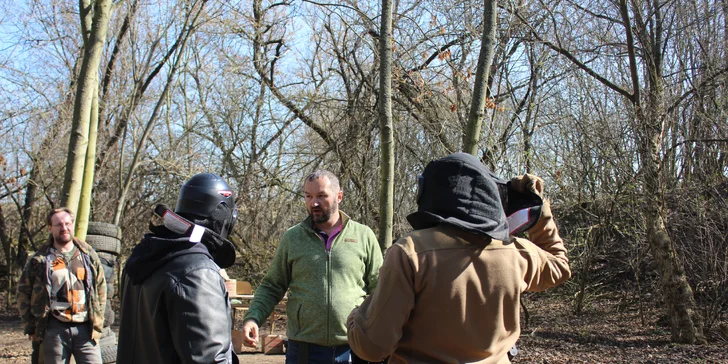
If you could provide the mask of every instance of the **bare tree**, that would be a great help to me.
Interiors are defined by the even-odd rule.
[[[394,191],[394,156],[392,112],[392,33],[392,0],[382,0],[382,7],[381,24],[379,38],[379,59],[380,63],[379,76],[379,96],[378,100],[380,131],[381,159],[380,186],[379,243],[384,252],[391,244],[392,240]]]
[[[468,124],[463,140],[463,151],[478,157],[478,144],[482,127],[483,120],[485,116],[485,110],[486,100],[489,94],[488,89],[488,82],[490,78],[490,70],[493,58],[496,39],[497,17],[497,0],[486,0],[483,14],[484,24],[481,46],[476,72],[475,83],[471,105]]]
[[[198,19],[203,12],[205,1],[191,4],[185,15],[183,24],[177,38],[170,49],[176,49],[176,54],[173,59],[163,90],[158,99],[144,128],[138,144],[133,155],[132,160],[120,189],[117,201],[116,210],[113,220],[113,224],[118,224],[124,209],[132,178],[135,173],[145,149],[145,145],[158,117],[159,112],[167,97],[180,65],[185,53],[185,47],[189,39],[197,29],[198,23]]]
[[[86,25],[91,20],[91,26],[82,26],[84,45],[84,54],[77,86],[72,129],[69,145],[61,204],[68,207],[74,212],[78,211],[81,187],[88,144],[88,137],[94,94],[98,92],[98,71],[101,60],[111,15],[112,0],[99,0],[93,3],[89,0],[79,2],[81,22]],[[89,33],[85,33],[87,29],[91,29]]]
[[[672,19],[665,21],[664,14],[675,14],[677,2],[659,3],[655,1],[621,1],[617,4],[601,4],[599,11],[593,7],[583,7],[577,2],[565,2],[560,5],[563,12],[553,11],[552,6],[544,7],[555,24],[567,20],[561,14],[580,14],[570,19],[587,25],[582,28],[589,32],[595,24],[607,24],[610,36],[618,37],[619,41],[605,44],[596,43],[597,47],[615,47],[620,49],[618,63],[582,61],[588,57],[587,53],[580,57],[578,49],[584,45],[570,44],[578,35],[559,33],[556,28],[546,35],[532,29],[532,38],[547,46],[608,88],[622,97],[628,107],[629,112],[627,120],[639,158],[639,177],[645,205],[643,212],[647,243],[658,264],[661,277],[661,284],[672,326],[673,341],[696,343],[704,342],[702,319],[699,315],[680,255],[668,233],[667,219],[668,213],[665,202],[666,181],[664,172],[667,166],[663,157],[664,145],[668,122],[671,114],[670,104],[676,105],[685,100],[685,95],[675,97],[666,92],[666,82],[671,78],[665,70],[665,60],[676,55],[669,53],[676,32],[675,23]],[[712,79],[725,71],[718,70],[707,79]],[[547,36],[553,37],[554,41],[548,40]],[[688,90],[687,95],[695,92]]]

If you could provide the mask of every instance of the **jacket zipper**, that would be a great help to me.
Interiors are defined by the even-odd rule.
[[[326,266],[327,296],[327,304],[326,311],[327,315],[326,322],[327,320],[326,329],[326,342],[327,346],[330,346],[330,333],[331,329],[330,327],[331,323],[332,289],[332,285],[331,281],[332,275],[331,259],[334,243],[343,232],[344,227],[342,225],[342,228],[332,242],[330,248],[326,250],[326,241],[323,246],[327,257]],[[315,236],[320,240],[320,236],[314,231],[312,231]]]
[[[326,340],[327,344],[330,344],[329,340],[330,336],[331,309],[332,302],[331,297],[332,293],[331,288],[331,249],[326,251],[327,257],[327,262],[326,266],[327,270],[327,287],[328,291],[327,300],[327,338]],[[333,249],[333,243],[332,246]]]

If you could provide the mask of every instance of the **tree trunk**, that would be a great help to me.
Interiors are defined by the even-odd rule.
[[[10,307],[11,298],[14,293],[14,283],[13,270],[11,269],[13,260],[12,257],[12,240],[8,232],[6,220],[2,208],[2,204],[0,204],[0,239],[5,259],[6,268],[6,278],[8,283],[6,287],[6,310]]]
[[[639,125],[638,130],[642,131],[640,147],[640,153],[643,165],[643,171],[642,175],[647,204],[644,211],[647,240],[658,267],[664,299],[668,308],[668,317],[670,317],[672,340],[676,342],[691,344],[702,344],[706,343],[703,333],[703,327],[702,318],[697,310],[692,289],[687,279],[684,268],[672,241],[669,236],[664,221],[664,198],[662,192],[665,188],[664,181],[660,172],[661,127],[662,123],[659,117],[649,117],[638,109],[637,117]],[[652,88],[648,103],[650,112],[657,112],[661,109],[658,104],[662,96],[662,90],[659,83]]]
[[[463,140],[463,151],[478,157],[478,144],[485,114],[485,109],[486,99],[489,93],[487,85],[489,80],[490,70],[494,54],[494,50],[496,39],[497,13],[497,0],[486,0],[484,11],[484,27],[480,51],[478,59],[475,82],[468,123]]]
[[[10,269],[12,259],[11,258],[12,254],[11,250],[12,240],[9,235],[6,224],[4,213],[2,209],[2,205],[0,203],[0,242],[2,243],[2,247],[5,259],[5,264],[7,264],[8,272],[10,272],[9,267]]]
[[[702,319],[697,311],[692,289],[688,283],[682,263],[669,236],[663,219],[664,214],[664,180],[661,171],[661,161],[662,137],[664,133],[666,115],[664,105],[663,57],[662,44],[663,26],[660,6],[657,0],[652,0],[648,8],[650,28],[646,24],[638,7],[633,9],[637,38],[642,46],[647,87],[643,90],[646,95],[646,102],[642,102],[638,71],[640,67],[636,61],[636,49],[632,33],[632,26],[626,0],[620,0],[620,11],[625,29],[633,90],[632,104],[635,108],[637,144],[642,163],[642,176],[647,204],[644,211],[647,241],[658,266],[664,298],[668,306],[673,341],[692,344],[706,342],[703,334]]]
[[[29,253],[29,249],[35,250],[35,248],[32,241],[33,235],[30,230],[30,223],[32,216],[38,190],[38,186],[36,182],[39,178],[39,174],[37,165],[37,159],[33,158],[33,166],[26,186],[25,199],[21,212],[21,226],[18,241],[18,247],[15,260],[15,268],[19,271],[25,266]]]
[[[645,205],[642,213],[646,223],[646,235],[647,243],[656,261],[661,278],[662,289],[671,320],[672,338],[675,342],[692,343],[704,343],[702,319],[698,313],[692,290],[687,280],[683,265],[668,234],[665,224],[665,204],[662,192],[665,187],[662,170],[662,139],[665,132],[664,121],[666,117],[663,67],[664,51],[663,34],[669,33],[663,29],[662,13],[663,6],[656,0],[642,2],[634,1],[623,0],[619,0],[618,4],[624,35],[632,90],[621,86],[619,82],[611,81],[577,59],[574,54],[559,45],[546,41],[535,32],[533,34],[537,40],[565,57],[578,67],[612,90],[623,96],[634,109],[633,124],[635,143],[638,147],[641,171],[640,177],[644,186]],[[644,73],[644,81],[639,79]],[[647,13],[647,20],[642,16]]]
[[[87,149],[90,120],[94,93],[98,91],[98,70],[102,55],[111,14],[111,0],[97,0],[93,7],[93,23],[90,27],[91,31],[86,37],[85,30],[88,26],[84,25],[88,20],[88,14],[91,5],[80,0],[80,10],[82,26],[84,33],[84,50],[83,59],[78,81],[74,106],[71,135],[69,145],[61,199],[61,204],[76,212],[78,211]]]
[[[394,151],[392,109],[392,59],[393,55],[392,38],[392,0],[382,0],[382,15],[379,41],[380,59],[380,68],[379,72],[380,82],[378,91],[381,156],[380,179],[380,196],[379,243],[383,253],[392,244],[394,189]]]
[[[83,184],[76,221],[75,236],[82,240],[85,240],[90,216],[93,189],[94,183],[95,163],[97,146],[97,142],[99,118],[99,113],[98,92],[94,92],[90,118],[88,142],[83,178]],[[93,83],[98,86],[98,81]]]
[[[672,340],[676,342],[691,344],[705,344],[706,342],[703,332],[702,318],[697,310],[692,289],[687,280],[683,265],[679,259],[672,242],[667,233],[663,219],[661,215],[659,206],[648,206],[645,216],[647,227],[647,239],[660,271],[661,283],[665,302],[668,306],[668,316],[670,317]]]

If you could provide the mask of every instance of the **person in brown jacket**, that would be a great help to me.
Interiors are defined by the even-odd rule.
[[[379,361],[390,355],[389,363],[509,363],[508,352],[520,336],[519,302],[522,292],[541,291],[566,281],[571,275],[565,248],[553,219],[548,201],[542,201],[542,206],[520,210],[525,214],[514,213],[509,220],[504,209],[513,210],[505,200],[509,198],[518,205],[517,196],[530,195],[540,201],[544,183],[540,178],[527,174],[507,182],[499,180],[474,156],[463,153],[456,153],[428,163],[418,182],[418,211],[408,216],[408,220],[415,230],[400,239],[388,249],[380,274],[379,283],[374,293],[349,315],[347,322],[349,343],[353,351],[364,360]],[[510,236],[519,228],[527,228],[530,240]],[[540,211],[530,224],[528,217]],[[509,221],[516,226],[509,231]]]

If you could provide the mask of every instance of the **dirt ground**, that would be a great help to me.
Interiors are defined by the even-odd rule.
[[[25,364],[30,363],[30,356],[32,351],[31,344],[28,340],[27,336],[23,335],[21,321],[14,307],[8,308],[5,299],[5,292],[0,294],[0,364]],[[241,363],[270,364],[280,364],[285,362],[285,355],[263,355],[260,341],[258,348],[244,348],[243,352],[239,353],[238,357]],[[285,317],[279,317],[274,325],[275,330],[272,334],[279,335],[285,335]],[[266,324],[261,329],[261,334],[271,334],[270,326]],[[118,335],[118,324],[113,324],[112,328]],[[240,317],[237,317],[236,326],[240,326]],[[114,304],[118,309],[118,301]]]
[[[572,313],[568,298],[551,295],[530,295],[526,304],[529,312],[529,323],[523,327],[521,338],[518,343],[519,352],[513,363],[718,363],[728,363],[728,341],[715,334],[716,330],[709,330],[708,336],[712,340],[710,345],[680,345],[670,343],[668,329],[662,322],[660,313],[653,309],[646,312],[644,326],[636,308],[619,302],[616,298],[603,297],[597,302],[592,302],[582,315],[577,316]],[[7,310],[4,300],[0,299],[0,363],[30,363],[30,344],[22,334],[20,321],[14,309]],[[284,363],[284,355],[267,355],[247,349],[252,352],[239,354],[241,363],[259,363],[263,364]],[[286,319],[281,318],[276,321],[274,334],[283,333]],[[261,328],[263,334],[271,333],[269,327],[265,326]]]
[[[30,363],[31,345],[27,338],[22,335],[22,330],[20,320],[16,317],[9,317],[7,314],[0,316],[0,363],[15,364],[23,364]],[[263,355],[260,351],[255,352],[251,351],[239,354],[240,363],[279,364],[285,362],[285,355]]]
[[[22,329],[20,319],[15,315],[10,315],[3,313],[0,317],[0,363],[15,364],[23,364],[30,363],[31,345],[26,336],[22,336]],[[259,348],[255,351],[251,348],[238,355],[241,363],[278,364],[285,362],[285,355],[265,355],[261,353]],[[119,331],[117,326],[115,331]]]

